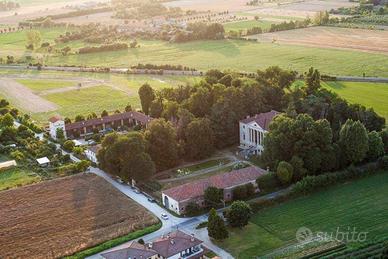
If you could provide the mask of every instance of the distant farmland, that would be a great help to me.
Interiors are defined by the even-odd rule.
[[[82,174],[74,176],[46,182],[7,191],[0,192],[0,227],[1,231],[0,240],[0,258],[56,258],[65,256],[98,244],[157,223],[159,221],[145,209],[122,194],[99,176]]]

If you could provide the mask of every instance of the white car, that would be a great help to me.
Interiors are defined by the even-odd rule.
[[[163,220],[168,220],[169,218],[167,214],[163,213],[162,212],[161,217]]]
[[[118,183],[123,184],[125,182],[120,178],[119,177],[116,179]]]
[[[140,194],[140,190],[136,188],[134,188],[134,192],[138,194]]]

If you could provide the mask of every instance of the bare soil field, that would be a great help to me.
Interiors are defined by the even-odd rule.
[[[0,192],[0,258],[56,258],[65,256],[98,244],[157,223],[157,219],[144,208],[129,199],[100,177],[93,175],[83,174],[37,184],[8,191]]]
[[[234,11],[238,11],[247,10],[253,8],[246,5],[247,0],[210,0],[212,1],[206,0],[177,0],[175,1],[167,2],[163,5],[170,7],[179,7],[185,10],[189,10],[208,11],[208,10],[215,11],[227,11],[225,10]]]
[[[310,27],[301,29],[277,32],[250,36],[247,38],[256,39],[260,42],[272,42],[299,45],[313,46],[323,48],[329,48],[348,49],[369,52],[376,52],[388,55],[388,31],[357,29],[330,27]]]
[[[33,93],[30,89],[19,83],[11,79],[5,78],[0,78],[0,93],[10,99],[17,104],[18,107],[23,107],[23,110],[30,112],[44,112],[53,111],[57,109],[56,105],[44,99]]]
[[[350,7],[355,6],[359,3],[351,2],[347,0],[328,0],[324,1],[320,0],[309,0],[303,1],[293,0],[295,1],[289,0],[291,1],[285,1],[283,2],[277,1],[270,3],[265,3],[249,11],[248,13],[256,14],[260,16],[261,15],[286,16],[297,17],[305,17],[309,16],[310,18],[314,16],[316,12],[323,11],[328,11],[332,9],[337,9],[341,7]]]

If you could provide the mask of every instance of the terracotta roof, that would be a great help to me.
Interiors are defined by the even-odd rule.
[[[256,115],[252,117],[247,117],[246,119],[239,121],[246,124],[253,122],[256,122],[262,129],[267,130],[269,129],[269,124],[271,123],[275,116],[276,116],[281,113],[274,110],[269,111],[271,112],[256,114]]]
[[[185,250],[203,243],[202,241],[194,237],[183,232],[178,230],[156,240],[152,242],[152,249],[156,251],[165,258],[167,258],[177,254]]]
[[[100,125],[105,123],[109,123],[121,120],[130,119],[134,119],[141,123],[143,125],[145,125],[149,123],[152,119],[151,117],[139,112],[134,111],[130,111],[130,112],[121,113],[117,114],[113,114],[105,117],[92,119],[79,122],[71,123],[65,125],[65,129],[68,130],[81,129],[85,127],[90,127]]]
[[[54,116],[49,119],[49,122],[54,123],[62,119],[61,118],[61,117],[57,115],[58,116]]]
[[[126,248],[113,251],[102,254],[100,255],[104,258],[109,259],[116,259],[141,258],[146,259],[158,254],[155,250],[147,248],[145,245],[140,244],[136,242],[131,242],[129,246]]]
[[[162,192],[166,195],[179,202],[185,200],[203,196],[206,189],[211,186],[216,187],[222,189],[229,188],[234,186],[243,184],[255,180],[267,171],[253,166],[242,169],[236,170],[226,173],[213,176],[206,179],[203,179],[195,182],[189,183],[169,189]]]

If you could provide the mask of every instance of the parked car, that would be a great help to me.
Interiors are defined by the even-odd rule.
[[[134,192],[138,194],[140,194],[140,190],[136,188],[134,188]]]
[[[117,177],[116,180],[118,183],[122,184],[125,182],[119,177]]]
[[[163,220],[168,220],[169,218],[167,214],[163,213],[162,212],[161,217]]]
[[[148,197],[148,201],[154,203],[155,201],[155,199],[151,197]]]

